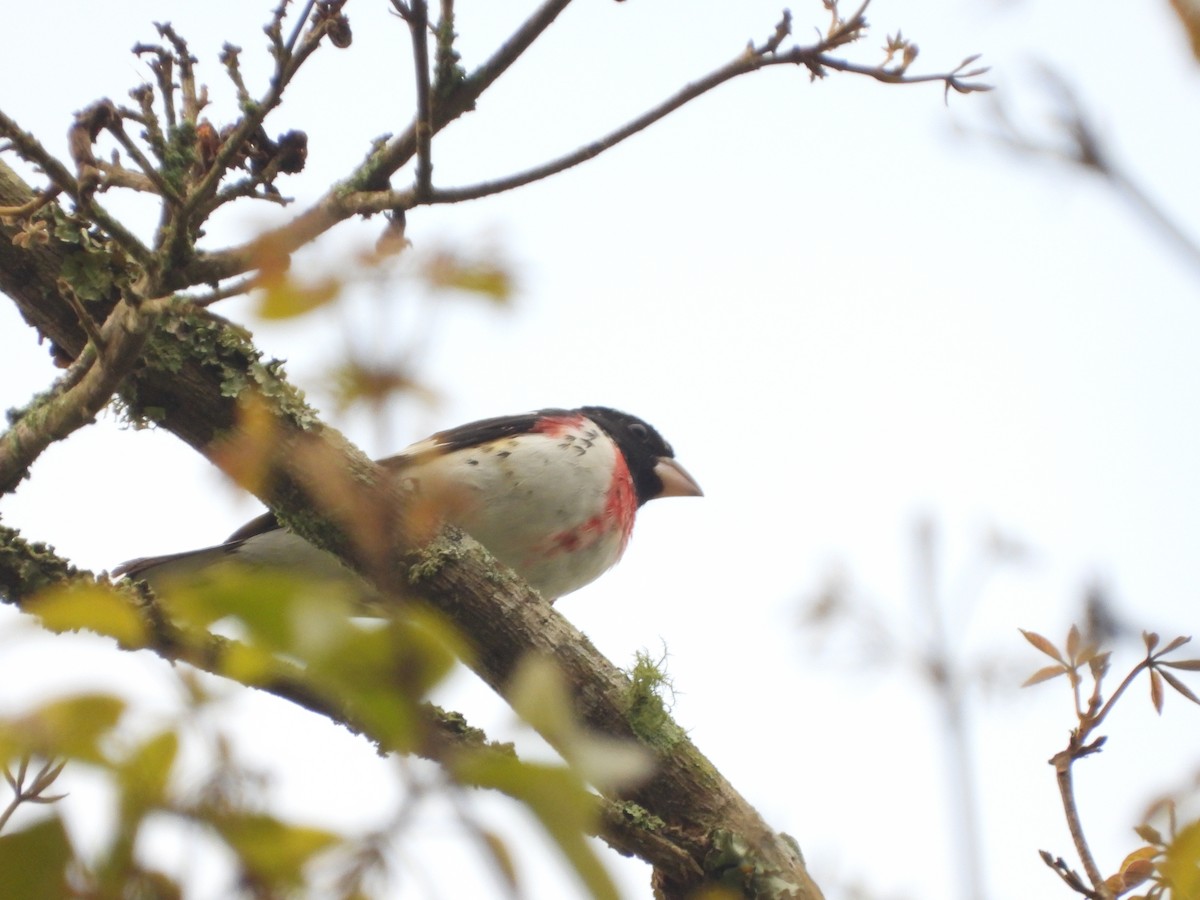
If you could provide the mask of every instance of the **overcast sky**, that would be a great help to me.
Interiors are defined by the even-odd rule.
[[[1007,658],[1006,683],[973,706],[973,768],[981,781],[989,899],[1049,896],[1063,889],[1035,855],[1039,848],[1073,858],[1046,759],[1061,747],[1072,721],[1061,684],[1018,693],[1014,685],[1042,662],[1016,633],[1021,626],[1061,639],[1088,582],[1103,581],[1132,627],[1190,634],[1200,587],[1199,272],[1103,184],[1059,164],[1008,155],[985,137],[995,100],[1043,134],[1052,108],[1043,63],[1071,82],[1116,156],[1191,235],[1200,235],[1197,157],[1200,73],[1165,0],[1150,4],[875,0],[863,62],[898,28],[922,47],[915,71],[943,71],[981,52],[999,92],[943,101],[938,85],[898,87],[840,74],[812,84],[804,71],[773,69],[728,85],[585,167],[504,197],[409,215],[415,247],[493,247],[511,261],[520,288],[511,310],[464,298],[425,298],[404,282],[360,289],[343,309],[285,326],[254,325],[260,344],[370,453],[387,454],[441,426],[543,406],[600,403],[628,409],[658,425],[707,495],[648,506],[622,566],[559,606],[618,665],[642,648],[669,647],[678,722],[774,826],[795,836],[831,899],[856,880],[883,897],[958,898],[943,746],[933,705],[903,657],[818,654],[798,622],[800,603],[837,572],[878,610],[874,622],[913,643],[924,633],[914,618],[913,522],[925,515],[937,523],[948,631],[967,659]],[[771,2],[579,2],[470,114],[434,142],[435,182],[449,187],[526,168],[607,131],[771,33],[780,11]],[[171,435],[125,430],[112,414],[44,455],[18,494],[0,501],[4,521],[96,571],[131,557],[215,543],[258,509]],[[261,89],[264,3],[59,2],[6,9],[6,41],[0,107],[61,154],[72,112],[105,95],[119,101],[149,73],[127,50],[167,19],[190,40],[223,122],[232,106],[216,57],[224,40],[239,44],[251,90]],[[356,42],[348,52],[323,49],[266,128],[309,133],[309,169],[280,185],[302,207],[362,158],[371,138],[403,129],[411,108],[407,33],[380,2],[349,4]],[[369,747],[266,698],[231,698],[222,718],[245,758],[269,770],[281,809],[351,828],[379,820],[395,803]],[[1172,696],[1160,721],[1139,692],[1112,722],[1109,747],[1080,770],[1083,813],[1103,869],[1135,847],[1131,827],[1156,792],[1179,787],[1197,770],[1199,711]],[[0,616],[0,706],[9,711],[56,690],[106,684],[169,709],[161,665],[85,639],[39,638],[13,613]],[[373,353],[412,353],[439,402],[398,404],[384,430],[364,416],[335,417],[320,373],[351,343]],[[0,400],[19,407],[57,374],[12,308],[0,305]],[[486,872],[445,814],[432,815],[408,861],[427,872]],[[479,63],[532,4],[458,3],[466,67]],[[300,272],[338,272],[379,234],[374,222],[342,225],[300,256]],[[464,674],[445,700],[500,737],[512,732],[511,713]],[[242,206],[213,224],[207,246],[231,244],[292,213]],[[562,898],[577,889],[551,858],[535,850],[521,856],[531,898]],[[1026,562],[979,577],[978,556],[994,528],[1031,548]],[[606,856],[631,897],[649,897],[645,866]],[[792,8],[799,36],[827,23],[817,2]],[[395,897],[466,896],[405,879]],[[79,804],[99,790],[77,774]],[[198,898],[222,896],[196,872]],[[247,304],[231,302],[221,313],[244,320]],[[512,813],[500,800],[488,814],[507,824]]]

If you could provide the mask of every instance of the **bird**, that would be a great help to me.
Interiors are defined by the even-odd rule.
[[[591,583],[619,561],[629,541],[638,509],[650,500],[662,497],[704,496],[699,484],[675,458],[673,449],[654,427],[636,416],[604,406],[583,406],[572,409],[552,408],[484,419],[439,432],[378,463],[417,503],[433,509],[439,521],[462,528],[550,602]],[[269,511],[242,526],[221,544],[196,550],[130,560],[113,569],[113,576],[146,581],[155,592],[229,562],[255,567],[284,569],[294,575],[340,580],[358,578],[337,559],[284,527]]]

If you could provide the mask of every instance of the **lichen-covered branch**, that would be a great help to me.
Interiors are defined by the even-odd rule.
[[[28,473],[28,468],[51,443],[64,439],[81,427],[92,422],[139,360],[142,347],[165,301],[149,301],[136,306],[121,302],[110,315],[102,328],[66,374],[49,394],[36,400],[16,417],[10,416],[10,427],[0,435],[0,493],[10,493]]]

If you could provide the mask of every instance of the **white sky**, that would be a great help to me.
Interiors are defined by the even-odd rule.
[[[401,405],[387,441],[363,416],[337,422],[368,450],[383,455],[437,427],[540,406],[605,402],[654,421],[707,492],[705,500],[650,505],[622,566],[560,606],[614,662],[625,665],[639,648],[670,647],[679,723],[773,825],[796,836],[831,899],[856,880],[884,897],[957,898],[942,746],[931,702],[910,673],[892,664],[860,669],[814,652],[797,625],[797,605],[837,569],[872,597],[892,626],[912,636],[912,522],[931,514],[944,535],[943,576],[948,587],[967,582],[982,539],[994,525],[1032,545],[1034,558],[966,593],[948,590],[950,632],[966,655],[1001,654],[1017,663],[1014,678],[1042,664],[1015,631],[1020,626],[1061,638],[1089,579],[1106,580],[1131,624],[1171,634],[1194,631],[1200,521],[1197,343],[1200,287],[1196,272],[1100,183],[1064,168],[1013,158],[961,133],[988,125],[989,97],[953,97],[947,110],[938,86],[892,87],[841,74],[811,85],[804,72],[778,69],[734,82],[584,168],[505,197],[411,214],[408,233],[418,247],[483,242],[513,258],[522,288],[511,312],[466,300],[421,301],[394,283],[396,328],[354,338],[365,346],[417,347],[439,406]],[[900,27],[923,48],[916,70],[941,71],[980,51],[1004,100],[1042,128],[1047,110],[1034,65],[1046,60],[1072,81],[1116,154],[1191,233],[1200,235],[1195,126],[1200,74],[1164,0],[1151,5],[876,0],[870,48]],[[771,2],[577,3],[469,115],[435,142],[435,182],[452,186],[530,166],[606,131],[770,33],[780,10]],[[124,431],[110,417],[44,455],[21,492],[0,502],[5,522],[96,570],[136,556],[214,543],[255,512],[195,454],[167,434]],[[188,39],[226,116],[230,100],[215,58],[224,39],[239,44],[253,86],[266,4],[129,2],[114,6],[62,1],[5,10],[7,47],[0,64],[0,107],[61,153],[71,112],[149,77],[127,49],[167,19]],[[974,709],[975,770],[981,773],[988,898],[1051,896],[1061,888],[1035,855],[1041,847],[1073,859],[1046,759],[1061,746],[1071,722],[1061,686],[983,698]],[[352,50],[323,49],[267,130],[309,133],[309,170],[280,184],[303,205],[361,158],[371,137],[402,129],[409,112],[408,33],[376,3],[351,3]],[[385,815],[395,801],[368,747],[265,698],[239,698],[223,710],[244,757],[274,773],[274,794],[287,812],[353,827]],[[1111,723],[1109,747],[1079,770],[1082,811],[1103,869],[1118,865],[1144,803],[1197,770],[1197,711],[1172,695],[1160,721],[1139,691]],[[10,710],[58,688],[107,684],[170,708],[161,665],[84,640],[37,638],[11,613],[0,616],[0,707]],[[373,324],[367,290],[349,312],[256,333],[317,399],[321,366],[344,350],[343,323]],[[404,880],[395,897],[461,897],[479,859],[443,814],[425,823],[412,859],[441,887]],[[0,305],[0,402],[20,406],[56,374],[11,307]],[[459,3],[465,64],[476,65],[530,5]],[[339,227],[297,262],[303,270],[335,270],[378,235],[377,222]],[[464,675],[446,701],[500,737],[510,732],[510,714]],[[522,854],[529,897],[560,899],[578,890],[544,852]],[[237,241],[289,213],[261,207],[226,216],[210,230],[211,247]],[[645,866],[607,856],[630,897],[649,897]],[[826,24],[817,2],[793,8],[798,35]],[[87,808],[95,788],[77,773],[72,800]],[[197,897],[221,896],[193,866]],[[505,830],[512,814],[498,800],[488,814]],[[425,338],[415,342],[398,327],[417,321]]]

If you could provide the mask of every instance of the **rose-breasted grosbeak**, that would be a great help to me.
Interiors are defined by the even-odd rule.
[[[587,406],[572,410],[552,409],[482,420],[438,433],[379,463],[401,481],[417,503],[426,502],[440,519],[462,528],[551,601],[590,583],[618,561],[627,545],[638,507],[657,497],[702,495],[699,485],[674,459],[673,450],[654,428],[637,417],[605,407]],[[119,566],[114,573],[148,581],[152,587],[229,560],[260,566],[277,567],[317,577],[347,577],[348,571],[334,558],[281,526],[270,512],[240,528],[222,545],[187,552],[132,560]]]

